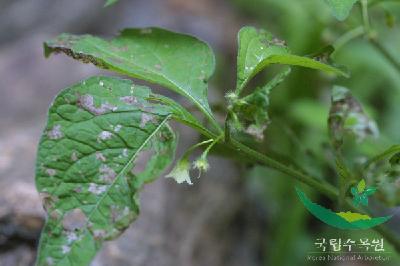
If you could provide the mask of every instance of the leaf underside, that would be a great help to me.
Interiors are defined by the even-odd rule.
[[[158,177],[161,173],[173,160],[176,146],[176,137],[166,122],[170,116],[170,111],[162,105],[148,102],[147,98],[152,94],[147,87],[135,85],[130,81],[106,77],[94,77],[68,88],[60,93],[54,101],[49,111],[48,122],[41,139],[37,155],[36,184],[48,216],[42,235],[37,259],[38,265],[88,265],[100,247],[103,241],[115,238],[121,234],[139,214],[138,192],[142,185]]]
[[[144,28],[142,29],[127,29],[122,31],[120,35],[111,40],[106,40],[88,35],[78,35],[62,34],[55,39],[45,43],[45,53],[47,57],[54,52],[62,52],[86,63],[92,63],[99,67],[164,86],[184,96],[194,103],[211,118],[213,117],[208,103],[207,92],[208,80],[215,70],[215,60],[213,52],[207,44],[194,37],[157,28]]]
[[[358,0],[324,0],[331,9],[332,13],[338,20],[342,21],[344,20],[348,17],[353,6]]]
[[[284,41],[278,39],[273,37],[272,34],[264,30],[260,30],[253,27],[244,27],[239,31],[238,40],[239,49],[237,63],[237,90],[240,91],[244,88],[250,79],[265,68],[271,64],[279,64],[299,66],[320,70],[345,76],[348,76],[343,70],[325,63],[323,59],[298,56],[291,53]]]

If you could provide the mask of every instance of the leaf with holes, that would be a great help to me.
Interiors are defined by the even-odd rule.
[[[254,137],[256,140],[261,141],[264,139],[264,132],[270,122],[268,111],[270,101],[269,98],[270,91],[282,83],[291,71],[289,67],[282,72],[277,75],[269,82],[265,85],[256,89],[250,94],[239,100],[236,103],[233,107],[233,111],[235,114],[238,120],[235,124],[237,129],[244,130],[248,134]]]
[[[373,120],[365,113],[361,104],[351,93],[347,88],[339,86],[334,86],[332,90],[331,100],[331,104],[328,121],[329,132],[332,143],[336,149],[341,147],[343,143],[345,134],[348,134],[354,137],[358,141],[363,141],[366,137],[371,136],[376,138],[379,134],[379,131],[376,122]]]
[[[291,53],[284,41],[278,39],[273,37],[272,34],[264,30],[260,30],[253,27],[244,27],[239,31],[238,38],[238,45],[239,47],[237,63],[237,92],[240,92],[255,75],[271,64],[279,64],[299,66],[320,70],[345,76],[348,76],[344,71],[334,66],[325,63],[325,58],[316,57],[318,58],[303,57],[291,54]]]
[[[351,10],[353,6],[358,0],[325,0],[325,1],[332,11],[332,13],[338,20],[342,21],[346,19],[348,17]]]
[[[208,80],[214,71],[215,65],[214,54],[208,45],[194,37],[157,28],[147,28],[143,29],[126,29],[117,37],[109,41],[88,35],[78,35],[63,34],[51,41],[45,42],[45,51],[46,57],[53,52],[61,52],[87,63],[92,63],[100,67],[167,87],[184,96],[197,105],[213,124],[218,126],[209,107],[207,95]]]
[[[54,101],[49,111],[48,122],[40,142],[37,157],[36,182],[37,188],[41,195],[48,218],[42,234],[38,256],[38,265],[88,265],[100,247],[103,241],[115,238],[122,233],[139,214],[138,193],[143,184],[157,178],[161,173],[173,160],[176,146],[176,137],[166,122],[171,115],[169,107],[148,101],[151,93],[147,87],[135,85],[130,81],[106,77],[94,77],[68,88],[60,93]]]

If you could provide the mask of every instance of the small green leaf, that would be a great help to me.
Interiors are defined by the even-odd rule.
[[[351,190],[351,194],[354,196],[358,196],[358,191],[356,187],[352,187]]]
[[[353,6],[358,0],[325,0],[325,1],[332,11],[332,13],[338,20],[342,21],[346,19],[348,17]]]
[[[45,55],[49,56],[52,52],[62,52],[86,63],[92,63],[99,67],[164,86],[186,97],[200,108],[216,127],[218,127],[210,109],[207,96],[208,80],[215,70],[215,60],[213,52],[207,44],[194,37],[157,28],[144,28],[142,29],[127,29],[122,31],[120,35],[111,40],[106,40],[88,35],[77,35],[63,34],[55,39],[45,43]]]
[[[357,185],[357,189],[358,193],[361,193],[365,190],[366,184],[364,179],[362,179]]]
[[[344,135],[349,134],[355,137],[357,141],[362,141],[368,136],[377,137],[379,133],[376,123],[365,114],[361,105],[352,95],[348,89],[340,86],[334,86],[331,98],[331,105],[328,122],[330,137],[335,148],[339,148],[343,142]]]
[[[366,195],[361,195],[360,197],[360,201],[362,205],[367,206],[368,206],[368,201],[369,203],[368,198]]]
[[[107,7],[112,5],[118,2],[118,0],[107,0],[104,6]]]
[[[292,55],[285,42],[273,37],[272,34],[264,30],[260,30],[253,27],[244,27],[239,31],[238,38],[238,43],[239,49],[237,61],[237,92],[240,92],[246,85],[251,78],[271,64],[283,64],[288,65],[301,66],[314,69],[318,69],[327,72],[334,73],[339,75],[348,76],[345,72],[335,67],[313,59],[313,58]]]
[[[370,188],[366,188],[364,191],[364,193],[366,196],[370,196],[374,194],[377,190],[377,188],[375,187],[368,187]]]
[[[38,254],[38,265],[88,265],[105,240],[113,239],[120,235],[139,214],[138,193],[143,184],[149,182],[158,177],[161,173],[173,160],[176,147],[176,136],[167,124],[170,115],[169,108],[159,104],[151,103],[146,100],[152,92],[146,87],[135,85],[130,81],[106,77],[94,77],[68,88],[60,93],[54,101],[49,111],[47,124],[40,142],[37,156],[36,185],[48,216],[41,238]]]

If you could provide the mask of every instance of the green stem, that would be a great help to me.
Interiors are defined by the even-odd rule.
[[[276,160],[258,152],[232,138],[230,142],[222,142],[222,144],[226,146],[244,154],[255,161],[260,163],[266,166],[288,175],[293,178],[303,183],[308,185],[333,200],[334,200],[340,195],[337,189],[326,181],[319,179],[317,179],[304,173],[294,169]],[[400,239],[396,236],[384,226],[380,226],[372,228],[377,232],[383,236],[387,241],[393,245],[396,250],[400,253]],[[221,135],[217,135],[205,129],[201,132],[207,137],[214,140],[219,139],[214,143],[216,143],[222,140]],[[350,202],[346,201],[346,204],[349,208],[354,209],[358,212],[360,211],[354,208]],[[206,141],[209,142],[210,140]]]
[[[224,127],[224,139],[226,143],[230,142],[231,138],[231,123],[232,115],[232,111],[229,107],[228,109],[228,112],[225,120]]]
[[[368,10],[368,0],[361,0],[362,17],[364,28],[366,33],[370,33],[371,29],[370,24]]]
[[[264,165],[286,174],[298,180],[299,181],[308,185],[319,191],[328,197],[332,199],[337,197],[338,193],[335,187],[326,182],[307,175],[292,168],[252,149],[245,145],[239,142],[232,138],[230,145],[231,147],[235,148],[238,152],[242,152],[254,160],[259,162]]]
[[[388,156],[393,154],[398,153],[400,152],[400,145],[393,145],[393,146],[381,153],[368,160],[365,164],[364,167],[366,169],[372,164],[382,160]]]
[[[345,165],[343,157],[340,150],[336,152],[337,168],[341,168],[336,171],[339,172],[339,185],[338,206],[340,210],[344,207],[344,203],[346,198],[346,193],[348,185],[349,177],[349,172],[346,166]]]
[[[341,36],[335,41],[333,45],[336,51],[343,47],[346,44],[354,39],[355,39],[361,36],[366,32],[364,32],[364,28],[363,26],[359,26],[359,27],[353,29],[347,32]]]

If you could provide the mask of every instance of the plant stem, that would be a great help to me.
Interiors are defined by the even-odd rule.
[[[400,152],[400,145],[394,145],[390,147],[390,148],[379,154],[370,159],[365,163],[364,168],[366,169],[372,164],[382,160],[388,156],[393,154],[398,153]]]
[[[399,73],[400,71],[400,62],[393,57],[390,53],[378,40],[376,35],[371,29],[368,12],[368,0],[361,0],[361,9],[363,22],[364,30],[365,34],[369,41],[396,69]]]
[[[331,185],[323,180],[319,180],[313,177],[309,176],[273,159],[258,152],[239,142],[232,138],[231,144],[236,150],[242,152],[254,160],[260,162],[265,165],[278,171],[286,174],[293,177],[299,181],[308,185],[316,189],[322,193],[326,196],[332,199],[336,198],[338,195],[336,188]]]
[[[370,33],[371,29],[369,20],[368,9],[368,0],[361,0],[362,17],[364,28],[366,33]]]
[[[359,26],[345,33],[336,40],[333,45],[336,51],[337,50],[338,50],[346,44],[352,40],[363,35],[365,32],[364,33],[364,28],[363,26]]]
[[[236,151],[241,152],[250,158],[266,166],[288,175],[303,183],[308,185],[333,200],[337,199],[339,195],[337,188],[336,188],[324,180],[318,179],[303,173],[288,166],[253,149],[239,142],[232,137],[230,142],[222,141],[222,144],[236,150]],[[400,253],[400,239],[392,232],[382,225],[372,228],[377,232],[383,236],[387,241],[393,245],[396,250]],[[223,138],[205,129],[202,132],[205,136],[215,140],[221,141]],[[349,208],[359,212],[361,211],[355,208],[347,199],[346,204]]]
[[[339,174],[339,188],[338,203],[339,209],[343,208],[345,200],[346,200],[346,192],[348,187],[348,183],[350,179],[350,176],[349,171],[344,162],[343,156],[340,149],[341,148],[337,149],[335,154],[337,171]]]

